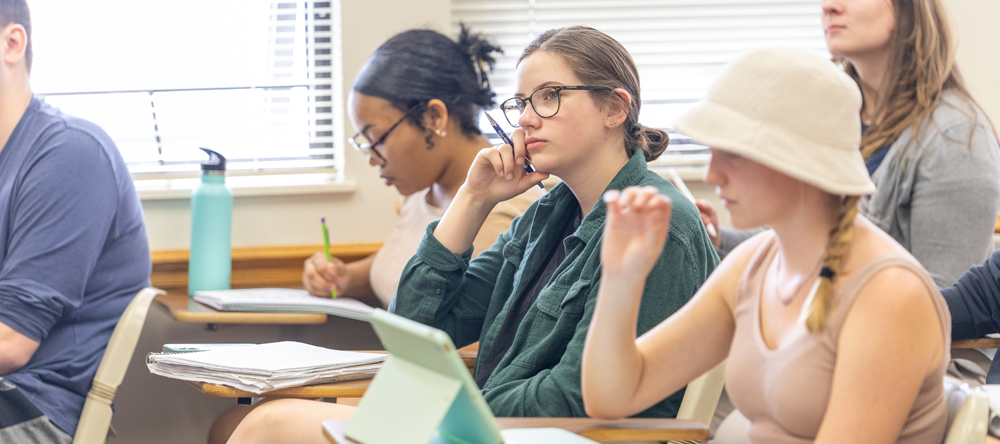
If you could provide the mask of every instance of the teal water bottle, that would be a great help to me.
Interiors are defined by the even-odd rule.
[[[232,190],[225,184],[226,166],[226,159],[217,152],[201,147],[211,158],[201,165],[202,172],[200,184],[193,190],[191,202],[192,225],[188,275],[188,292],[191,296],[197,291],[230,289],[231,271],[231,235],[233,200]]]

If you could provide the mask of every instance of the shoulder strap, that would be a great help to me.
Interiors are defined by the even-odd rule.
[[[759,283],[763,276],[763,268],[770,260],[777,251],[774,232],[769,230],[768,238],[761,243],[744,271],[739,284],[739,290],[737,295],[736,304],[739,305],[747,298],[755,297],[760,286]]]
[[[835,341],[839,336],[840,329],[856,298],[865,285],[877,274],[886,268],[895,267],[900,267],[911,271],[920,278],[932,294],[939,292],[933,281],[924,269],[912,259],[901,255],[885,255],[874,258],[854,273],[840,288],[832,301],[833,306],[827,321],[827,331],[831,339]],[[938,301],[939,297],[933,301],[939,313],[942,308]],[[944,326],[946,331],[950,331],[950,325]]]

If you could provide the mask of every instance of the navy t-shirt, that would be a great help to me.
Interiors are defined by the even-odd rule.
[[[879,148],[865,161],[868,172],[870,176],[873,175],[884,159],[892,144],[888,144]],[[867,129],[869,125],[862,124],[862,135]]]
[[[109,136],[95,124],[67,115],[35,96],[0,153],[0,322],[41,344],[26,366],[3,378],[13,384],[59,428],[73,435],[88,391],[116,322],[133,296],[149,284],[151,263],[140,202],[123,159]]]

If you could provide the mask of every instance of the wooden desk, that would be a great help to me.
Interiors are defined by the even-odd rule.
[[[305,386],[276,390],[259,394],[223,385],[189,381],[193,386],[203,393],[212,396],[221,397],[240,398],[242,404],[244,399],[257,397],[280,398],[304,398],[309,399],[351,397],[362,397],[373,379],[362,379],[358,380]]]
[[[222,312],[197,302],[190,299],[187,294],[174,292],[163,295],[157,295],[154,300],[168,310],[176,321],[191,323],[216,324],[320,324],[326,323],[327,315],[320,313],[264,313],[242,312]]]
[[[559,428],[598,442],[615,441],[631,441],[635,440],[650,441],[689,440],[699,442],[709,438],[709,427],[699,421],[655,418],[630,418],[619,420],[603,420],[591,418],[497,418],[498,425],[503,429],[550,427]],[[358,444],[342,435],[348,420],[329,420],[323,422],[324,434],[333,444]]]
[[[975,339],[953,341],[951,345],[951,349],[994,349],[1000,347],[1000,338],[981,338]]]
[[[246,404],[252,398],[266,397],[271,398],[305,398],[309,399],[324,398],[362,397],[373,379],[359,380],[303,386],[271,391],[259,394],[224,385],[198,382],[190,382],[194,387],[203,393],[211,396],[222,397],[239,398],[239,403]],[[467,367],[472,368],[475,364],[477,351],[460,351],[459,353]],[[386,353],[383,351],[362,351],[373,353]]]

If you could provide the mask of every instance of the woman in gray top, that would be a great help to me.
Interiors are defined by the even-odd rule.
[[[949,286],[957,281],[962,272],[986,259],[994,249],[992,236],[1000,203],[1000,152],[995,131],[970,94],[956,65],[947,16],[939,0],[890,1],[862,0],[850,2],[824,2],[822,18],[828,50],[860,87],[864,98],[861,116],[864,125],[861,149],[877,191],[861,201],[861,209],[868,218],[910,251],[928,271],[939,287]],[[723,254],[758,231],[743,232],[722,228],[713,242]],[[698,203],[704,222],[718,226],[716,212],[706,200]]]

